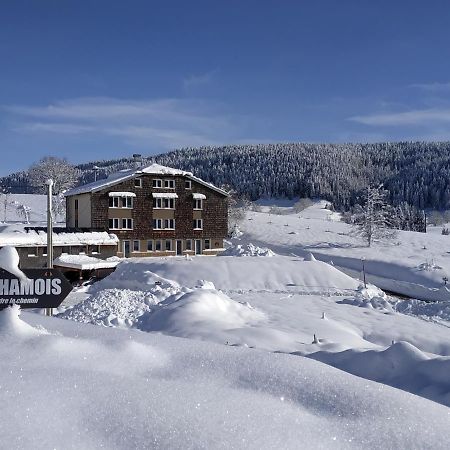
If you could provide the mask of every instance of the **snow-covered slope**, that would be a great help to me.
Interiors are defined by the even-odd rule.
[[[13,223],[25,223],[26,221],[22,212],[23,210],[22,205],[29,208],[29,219],[30,223],[44,224],[46,221],[47,200],[45,195],[33,194],[7,194],[6,197],[3,193],[0,197],[0,222]],[[6,201],[6,210],[5,207],[5,199]]]
[[[325,208],[327,202],[316,202],[314,205],[297,214],[285,207],[284,215],[271,214],[266,206],[262,212],[249,211],[246,218],[240,225],[240,229],[244,234],[234,242],[241,245],[249,242],[269,248],[279,254],[304,256],[311,251],[318,259],[329,261],[349,271],[352,275],[361,276],[363,257],[365,260],[365,269],[370,281],[385,289],[426,300],[450,300],[450,291],[444,284],[443,277],[450,277],[450,236],[440,235],[441,228],[431,227],[428,233],[399,231],[396,239],[386,242],[375,242],[369,249],[361,238],[355,235],[353,227],[340,221],[340,215]]]
[[[34,328],[19,320],[14,310],[0,312],[1,361],[0,382],[0,401],[5,412],[0,423],[1,444],[9,449],[98,448],[128,449],[133,448],[209,448],[267,448],[446,448],[450,439],[450,409],[435,403],[396,389],[359,378],[307,358],[225,346],[153,334],[97,327],[25,313],[21,316]]]

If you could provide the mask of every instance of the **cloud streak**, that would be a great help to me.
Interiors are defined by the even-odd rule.
[[[216,145],[239,140],[242,129],[242,123],[246,121],[242,117],[232,116],[226,112],[224,106],[200,100],[186,99],[129,100],[109,98],[78,98],[41,106],[15,105],[2,107],[13,119],[15,124],[13,130],[17,133],[59,135],[93,135],[119,138],[129,145],[138,146],[157,146],[164,150],[187,146]]]
[[[444,108],[440,109],[436,108],[431,108],[427,109],[419,109],[401,112],[363,115],[359,115],[351,117],[348,120],[362,124],[372,126],[398,126],[421,125],[432,125],[438,123],[450,123],[450,108]]]

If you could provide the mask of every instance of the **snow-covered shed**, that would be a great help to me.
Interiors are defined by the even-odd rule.
[[[53,235],[54,258],[57,258],[64,254],[69,255],[86,255],[101,260],[116,256],[117,252],[118,239],[116,235],[105,232],[100,232],[92,231],[88,232],[72,231],[65,229],[55,229]],[[46,267],[47,263],[47,233],[45,228],[19,227],[7,227],[0,232],[0,247],[11,246],[16,248],[19,254],[21,268],[35,268]]]

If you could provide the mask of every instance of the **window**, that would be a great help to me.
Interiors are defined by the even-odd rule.
[[[153,179],[152,182],[153,188],[162,188],[162,180],[160,179]]]
[[[194,201],[192,202],[194,202],[193,206],[194,210],[202,210],[202,199],[194,199]]]
[[[185,180],[185,189],[191,189],[192,187],[192,181],[190,180]]]
[[[153,250],[153,240],[148,240],[147,243],[147,250],[148,252],[152,252]]]
[[[155,240],[155,251],[161,251],[162,247],[162,242],[161,240],[157,240],[156,242]]]
[[[174,209],[175,207],[175,199],[173,198],[153,198],[153,208],[158,209]]]
[[[32,247],[28,249],[28,256],[30,257],[34,257],[38,256],[38,248],[36,247]]]
[[[173,219],[153,219],[153,229],[158,230],[167,229],[174,230],[175,228],[175,220]]]
[[[64,253],[69,254],[70,252],[70,247],[68,246],[63,246],[62,249],[62,253]]]
[[[173,179],[165,179],[164,182],[164,188],[174,189],[175,187],[175,180]]]
[[[210,239],[205,239],[204,242],[204,249],[206,250],[211,248],[210,245]]]
[[[110,218],[109,221],[109,229],[113,229],[118,230],[122,229],[131,230],[133,229],[133,219],[129,218],[121,218],[123,219],[115,218]]]
[[[140,250],[140,241],[138,240],[133,240],[133,252],[139,252]]]
[[[134,181],[134,186],[137,188],[142,188],[142,178],[136,178]]]
[[[47,247],[43,247],[43,256],[47,256]]]
[[[122,229],[133,229],[133,219],[129,218],[123,218],[122,221]]]
[[[175,229],[175,220],[173,219],[165,219],[164,222],[164,229]]]
[[[109,196],[109,207],[112,208],[127,208],[131,209],[133,206],[133,199],[134,198],[130,197],[111,196],[110,198]]]
[[[100,246],[98,245],[90,245],[89,248],[89,253],[92,254],[99,254],[100,252]]]
[[[163,220],[161,219],[153,219],[153,229],[163,229]]]
[[[186,250],[188,251],[192,251],[192,240],[188,239],[190,240],[186,240]]]
[[[194,219],[193,222],[193,228],[197,230],[199,230],[203,229],[203,220],[201,219]]]
[[[172,241],[170,240],[166,240],[165,243],[165,250],[167,251],[171,251],[172,249]]]
[[[109,229],[119,229],[119,219],[117,218],[113,218],[109,219]]]

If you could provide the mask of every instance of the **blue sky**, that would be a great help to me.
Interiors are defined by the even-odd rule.
[[[0,4],[0,144],[1,156],[0,175],[25,168],[45,155],[60,155],[74,163],[125,156],[135,153],[153,154],[184,146],[291,141],[322,142],[354,142],[406,140],[450,140],[450,1],[383,0],[285,1],[110,1],[6,0]]]

